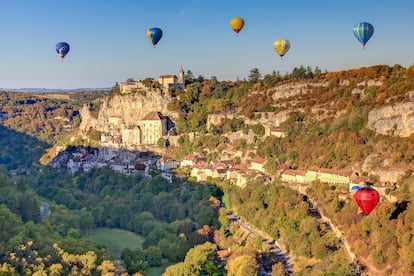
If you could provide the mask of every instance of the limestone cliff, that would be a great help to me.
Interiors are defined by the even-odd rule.
[[[380,134],[385,135],[390,135],[404,137],[408,137],[414,133],[414,91],[410,91],[412,92],[408,92],[408,101],[393,104],[389,104],[385,106],[371,110],[369,113],[367,127],[375,131]]]
[[[126,127],[133,126],[147,114],[153,111],[159,111],[165,116],[173,117],[177,116],[172,112],[168,111],[167,106],[170,100],[170,96],[162,95],[160,91],[152,89],[154,90],[149,90],[144,93],[136,93],[115,95],[101,99],[94,104],[94,111],[91,111],[90,105],[84,105],[80,111],[81,117],[80,131],[84,133],[90,129],[94,129],[103,132],[109,132],[111,128],[111,119],[116,118],[119,125],[124,124]]]

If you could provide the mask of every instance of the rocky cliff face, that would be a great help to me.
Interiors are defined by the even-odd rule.
[[[284,84],[268,89],[267,92],[268,95],[272,95],[273,100],[276,101],[280,99],[282,99],[292,97],[297,95],[310,93],[315,87],[325,87],[329,86],[329,82],[325,81],[321,82],[317,82],[313,83],[303,82],[292,83]]]
[[[138,93],[117,95],[99,100],[102,102],[95,104],[99,106],[97,115],[92,115],[89,106],[84,105],[80,112],[82,120],[79,131],[84,132],[90,129],[90,128],[104,132],[110,132],[110,118],[118,118],[118,124],[125,124],[125,126],[133,126],[147,114],[153,111],[158,111],[165,115],[173,118],[177,115],[167,110],[167,105],[170,100],[170,96],[162,95],[159,90],[146,91],[146,95]]]
[[[390,104],[379,108],[374,109],[369,112],[367,127],[382,135],[390,135],[404,137],[408,137],[414,133],[414,91],[410,91],[412,92],[408,92],[409,98],[408,102],[403,102],[394,104]]]

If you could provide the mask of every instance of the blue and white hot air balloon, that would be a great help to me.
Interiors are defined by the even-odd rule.
[[[61,42],[57,43],[55,48],[57,53],[58,53],[61,59],[62,60],[63,60],[65,56],[66,56],[70,49],[70,47],[68,43],[66,42]]]

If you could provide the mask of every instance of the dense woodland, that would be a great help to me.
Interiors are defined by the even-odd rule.
[[[140,174],[127,177],[106,169],[71,175],[41,165],[37,162],[47,148],[59,141],[68,141],[68,132],[63,126],[69,122],[58,118],[68,118],[73,130],[80,122],[78,111],[83,104],[103,95],[95,94],[72,94],[62,97],[1,92],[0,163],[0,216],[3,222],[0,226],[0,270],[3,275],[43,272],[49,275],[71,274],[97,275],[118,270],[104,245],[95,244],[84,238],[96,227],[120,228],[142,235],[145,240],[142,248],[126,248],[121,255],[122,266],[130,273],[146,274],[147,268],[165,263],[174,264],[166,270],[165,275],[188,272],[197,275],[212,275],[216,273],[232,275],[255,275],[258,268],[258,261],[266,251],[257,243],[236,244],[238,231],[226,217],[224,209],[217,206],[212,198],[221,199],[240,216],[275,239],[280,239],[298,259],[295,275],[354,275],[356,267],[350,264],[343,252],[341,241],[322,224],[309,215],[307,203],[289,188],[281,186],[277,181],[266,185],[254,183],[243,189],[213,180],[207,186],[177,177],[171,185],[155,174],[151,180]],[[216,160],[221,150],[228,148],[250,152],[267,159],[266,172],[274,174],[283,162],[294,168],[305,168],[311,165],[341,169],[362,161],[373,151],[390,157],[391,165],[409,168],[414,162],[414,139],[378,135],[366,128],[368,112],[373,108],[392,102],[406,101],[406,92],[414,89],[414,67],[406,68],[395,66],[377,66],[333,73],[321,73],[319,68],[300,67],[283,76],[277,71],[262,77],[258,69],[252,69],[248,80],[233,82],[193,77],[190,71],[186,74],[188,85],[185,91],[169,91],[173,99],[168,108],[179,112],[180,117],[176,123],[176,131],[181,135],[179,147],[168,149],[177,159],[193,151],[205,156],[209,160]],[[414,253],[412,206],[413,193],[411,177],[397,183],[398,189],[390,192],[399,199],[396,203],[382,202],[370,216],[358,216],[355,203],[341,198],[345,188],[313,183],[308,193],[319,207],[346,235],[349,243],[362,262],[381,273],[414,273]],[[279,84],[305,80],[311,82],[328,81],[330,86],[315,88],[314,93],[274,102],[267,90]],[[271,137],[262,140],[264,129],[260,124],[246,125],[243,118],[254,119],[270,112],[292,110],[288,120],[280,126],[289,135],[282,139]],[[221,134],[239,131],[254,131],[257,139],[250,144],[242,140],[230,144]],[[358,82],[371,79],[384,79],[384,86],[365,88],[363,98],[351,92]],[[207,114],[230,113],[238,116],[210,129],[206,128]],[[236,248],[236,252],[225,264],[216,258],[214,251],[229,248]],[[328,106],[331,111],[323,118],[317,119],[311,109],[315,104]],[[48,217],[41,214],[39,208],[41,201],[50,204],[51,213]],[[191,139],[185,134],[198,131],[199,137]],[[274,275],[283,270],[278,262],[274,268]],[[351,80],[349,85],[339,85],[345,80]],[[212,232],[217,243],[212,244]],[[117,93],[116,85],[110,93]]]
[[[67,137],[69,132],[76,129],[79,125],[81,119],[79,114],[79,110],[83,104],[90,102],[97,98],[105,96],[109,92],[103,91],[93,91],[62,93],[46,93],[40,94],[0,91],[0,108],[1,116],[0,121],[2,125],[19,132],[24,133],[46,143],[53,145]]]

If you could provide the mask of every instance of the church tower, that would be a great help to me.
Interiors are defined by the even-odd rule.
[[[182,65],[181,66],[179,72],[179,76],[178,83],[182,85],[184,88],[185,86],[185,80],[184,71]]]

